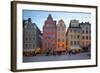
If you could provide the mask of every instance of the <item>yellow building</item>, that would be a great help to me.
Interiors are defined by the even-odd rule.
[[[61,52],[66,52],[66,26],[63,20],[62,19],[58,21],[57,28],[57,46],[56,51]]]

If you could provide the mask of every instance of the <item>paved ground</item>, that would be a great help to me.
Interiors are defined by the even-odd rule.
[[[51,56],[53,55],[49,56],[39,56],[27,57],[23,57],[23,62],[35,62],[48,61],[57,61],[70,60],[77,60],[90,59],[92,57],[88,54],[91,54],[89,52],[85,53],[74,54],[68,55],[70,54],[65,55],[61,55]]]

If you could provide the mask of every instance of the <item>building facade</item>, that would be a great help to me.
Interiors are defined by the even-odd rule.
[[[77,51],[81,49],[80,45],[81,39],[81,28],[78,20],[72,20],[71,19],[70,24],[67,31],[67,38],[68,48],[69,50],[73,50]]]
[[[57,35],[56,26],[56,21],[54,20],[53,19],[50,13],[49,16],[48,16],[46,21],[45,22],[43,26],[43,50],[44,48],[46,53],[47,52],[51,53],[55,52],[56,46],[56,39]]]
[[[81,47],[83,48],[87,48],[91,46],[91,24],[88,22],[82,23],[84,22],[80,23],[80,26],[82,30],[82,34],[80,35],[82,35],[81,42]]]
[[[66,34],[67,34],[67,37],[68,47],[71,51],[72,49],[79,50],[77,49],[84,50],[88,50],[86,49],[91,50],[90,47],[91,49],[91,24],[88,22],[86,22],[82,23],[84,22],[80,23],[77,21],[79,20],[72,20],[71,19],[70,24],[69,26]]]
[[[67,49],[66,44],[66,25],[62,19],[58,21],[57,28],[57,46],[56,51],[59,52],[66,52]]]
[[[35,23],[32,23],[31,18],[28,18],[28,20],[25,20],[23,23],[23,55],[26,56],[33,56],[37,50],[43,49],[42,48],[42,44],[41,46],[42,41],[41,43],[42,36],[41,38],[41,32],[38,28]]]

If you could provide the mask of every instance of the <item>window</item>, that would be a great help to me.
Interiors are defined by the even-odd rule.
[[[24,44],[25,47],[23,48],[27,48],[27,44]]]
[[[55,35],[52,35],[52,38],[55,38]]]
[[[58,37],[58,42],[60,42],[60,39]]]
[[[71,35],[71,40],[73,37],[73,35]]]
[[[86,30],[86,34],[88,34],[88,30]]]
[[[29,41],[31,41],[31,37],[30,36]]]
[[[72,32],[72,29],[70,29],[70,32]]]
[[[77,35],[78,40],[79,39],[79,35]]]
[[[32,46],[30,45],[32,44],[29,44],[30,50]]]
[[[57,30],[60,31],[60,27],[57,27]]]
[[[76,41],[74,41],[74,45],[76,45]]]
[[[84,46],[84,42],[82,42],[83,47]]]
[[[88,36],[86,36],[86,40],[88,40]]]
[[[74,30],[74,33],[76,33],[76,30]]]
[[[83,35],[82,38],[83,39],[85,39]]]
[[[56,45],[53,43],[52,46],[53,47]]]
[[[89,30],[89,33],[91,33],[91,30]]]
[[[50,24],[46,24],[46,27],[50,26],[48,25]]]
[[[35,47],[33,43],[33,49]]]
[[[28,31],[24,31],[24,34],[27,35],[28,33]]]
[[[50,39],[50,35],[48,35],[48,39]]]
[[[79,29],[78,32],[79,33],[80,33]]]
[[[70,44],[73,45],[73,41],[71,41]]]
[[[84,35],[84,30],[82,32]]]
[[[48,41],[48,47],[50,47],[50,43]]]
[[[60,36],[60,32],[58,32],[58,36]]]
[[[64,48],[64,44],[62,44],[62,48]]]
[[[62,32],[62,36],[64,36],[64,32]]]
[[[86,41],[86,45],[90,44],[88,42],[88,41]]]
[[[26,37],[25,40],[26,41],[29,39]]]
[[[64,39],[62,39],[62,42],[64,42]]]
[[[24,44],[26,45],[26,49],[28,49],[28,44]]]
[[[88,29],[88,26],[85,28]]]
[[[77,45],[79,45],[79,41],[77,41]]]
[[[76,39],[76,35],[74,35],[74,39]]]
[[[62,27],[63,32],[64,31],[64,27]]]
[[[58,45],[58,49],[60,47],[59,43]]]
[[[91,40],[91,36],[89,36],[90,41]]]
[[[27,26],[25,24],[24,28],[27,29]]]

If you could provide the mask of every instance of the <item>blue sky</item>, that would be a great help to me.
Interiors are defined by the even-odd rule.
[[[67,28],[68,28],[70,21],[71,20],[75,19],[80,21],[78,22],[88,22],[88,20],[91,24],[91,14],[90,13],[86,13],[74,12],[64,12],[56,11],[58,12],[52,11],[43,11],[29,10],[23,10],[23,19],[28,20],[26,19],[31,18],[33,23],[37,23],[36,24],[41,31],[42,31],[42,30],[44,23],[47,18],[49,14],[51,14],[53,18],[53,20],[56,20],[58,24],[58,21],[61,19],[63,19],[65,23]]]

